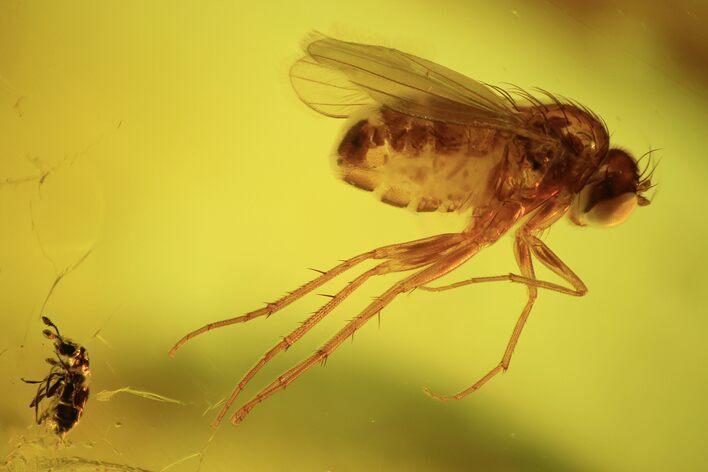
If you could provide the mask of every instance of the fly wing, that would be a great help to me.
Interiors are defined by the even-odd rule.
[[[375,106],[376,101],[363,90],[349,81],[347,77],[338,70],[330,68],[319,63],[309,56],[306,56],[297,61],[291,69],[290,76],[293,87],[300,99],[311,108],[324,115],[334,118],[346,118],[355,113],[363,107]]]
[[[510,99],[501,96],[485,85],[461,74],[427,60],[390,48],[341,41],[318,34],[313,36],[305,46],[306,56],[295,63],[291,70],[291,81],[296,92],[304,103],[320,113],[333,117],[345,118],[364,107],[378,103],[398,112],[414,117],[449,123],[474,126],[485,126],[513,130],[521,126],[521,120],[516,112]]]

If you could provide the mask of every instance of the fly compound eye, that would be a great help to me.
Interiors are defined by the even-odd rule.
[[[572,206],[570,212],[570,217],[573,222],[581,226],[592,225],[610,227],[615,226],[625,221],[632,214],[638,203],[638,195],[632,192],[628,192],[615,196],[611,196],[599,199],[593,198],[593,194],[597,195],[599,192],[595,190],[593,185],[587,185],[578,196]]]
[[[620,224],[629,217],[640,201],[637,193],[638,189],[639,177],[636,161],[627,153],[619,149],[611,149],[603,163],[578,195],[571,210],[571,219],[579,225],[592,224],[611,227]]]
[[[616,197],[598,202],[585,212],[584,219],[589,223],[609,227],[617,225],[625,221],[631,214],[637,205],[637,195],[633,193],[625,193]]]

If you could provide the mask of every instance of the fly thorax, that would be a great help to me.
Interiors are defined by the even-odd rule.
[[[604,156],[609,146],[609,140],[607,131],[604,125],[597,116],[581,108],[571,105],[552,105],[543,111],[543,117],[548,133],[560,139],[568,149],[578,156],[583,155],[589,156],[591,155]]]

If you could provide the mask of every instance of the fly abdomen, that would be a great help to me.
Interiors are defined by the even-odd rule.
[[[375,149],[384,145],[384,129],[380,126],[373,124],[368,120],[360,120],[348,129],[338,148],[338,154],[340,158],[351,165],[367,167],[371,167],[376,163],[371,161],[370,150]]]
[[[399,207],[409,207],[419,212],[432,211],[453,211],[462,209],[478,204],[485,187],[484,182],[492,165],[496,162],[495,153],[499,149],[496,129],[477,128],[413,117],[383,107],[378,109],[371,109],[352,118],[336,148],[336,164],[343,180],[350,184],[367,191],[375,191],[381,201]]]
[[[382,108],[357,121],[347,129],[337,149],[338,163],[345,163],[356,167],[374,168],[386,163],[391,154],[395,154],[414,159],[425,153],[446,154],[461,153],[473,155],[478,153],[479,142],[472,143],[470,139],[471,135],[469,128],[463,126],[415,118]]]

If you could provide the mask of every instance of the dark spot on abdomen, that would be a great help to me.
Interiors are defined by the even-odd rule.
[[[407,136],[410,147],[416,154],[420,153],[431,140],[431,133],[426,123],[422,121],[419,123],[414,122],[408,132]]]
[[[383,120],[385,128],[387,129],[389,142],[392,149],[397,152],[403,151],[406,143],[406,139],[407,129],[409,125],[409,118],[406,116],[384,107],[381,110],[381,116]]]
[[[364,127],[368,125],[368,121],[362,120],[355,124],[347,131],[338,148],[338,155],[342,157],[345,161],[349,162],[355,165],[360,163],[364,160],[368,146],[368,137],[364,132]]]
[[[460,150],[465,139],[466,135],[464,126],[454,125],[435,121],[437,122],[433,122],[433,128],[434,148],[437,153],[448,154],[456,152]]]
[[[368,120],[361,120],[349,128],[338,147],[337,152],[340,158],[337,163],[344,161],[354,166],[364,166],[368,150],[373,147],[377,147],[384,144],[384,138],[382,130],[378,127],[371,125]]]

